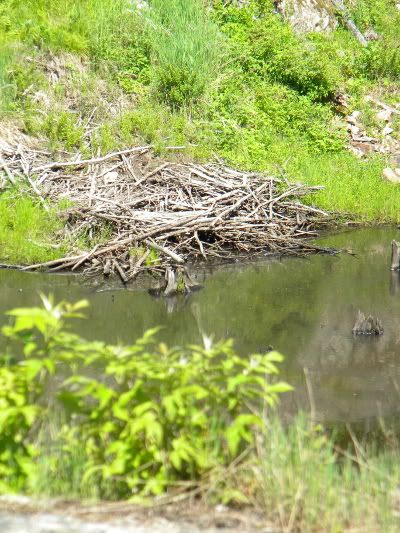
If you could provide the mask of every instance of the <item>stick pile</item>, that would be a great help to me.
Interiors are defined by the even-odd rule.
[[[299,255],[328,251],[311,244],[308,239],[316,235],[316,229],[328,221],[327,213],[299,202],[299,198],[321,188],[288,183],[284,180],[260,174],[237,171],[220,164],[199,164],[161,163],[152,156],[150,146],[138,147],[87,160],[61,161],[49,161],[49,154],[19,147],[15,148],[0,144],[0,165],[3,169],[3,181],[15,182],[22,175],[45,207],[66,198],[71,202],[65,232],[71,244],[84,235],[93,243],[91,249],[76,252],[57,260],[25,267],[26,270],[43,269],[54,271],[68,269],[89,272],[117,273],[125,284],[143,271],[163,271],[167,268],[182,265],[189,260],[217,258],[229,259],[240,254],[253,255],[266,253]]]

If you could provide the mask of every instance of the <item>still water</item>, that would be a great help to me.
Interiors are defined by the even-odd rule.
[[[205,288],[189,296],[168,300],[152,298],[144,287],[121,288],[118,283],[105,285],[103,280],[86,280],[80,276],[32,274],[0,269],[0,324],[10,320],[2,314],[13,307],[39,305],[39,292],[71,301],[87,298],[91,305],[86,320],[75,323],[75,330],[87,338],[130,343],[150,327],[163,326],[158,338],[172,345],[203,342],[204,335],[215,340],[230,337],[235,339],[237,350],[244,355],[273,347],[285,355],[281,377],[295,387],[295,391],[282,397],[281,409],[290,415],[301,409],[310,410],[310,396],[318,420],[325,423],[344,422],[359,422],[367,426],[378,417],[394,417],[400,410],[400,274],[390,272],[390,243],[393,238],[400,240],[400,231],[392,228],[354,230],[325,238],[320,241],[325,246],[350,249],[357,255],[315,256],[305,259],[290,258],[201,268],[195,274]],[[359,309],[365,313],[379,317],[384,327],[384,336],[371,338],[354,337],[351,332]]]

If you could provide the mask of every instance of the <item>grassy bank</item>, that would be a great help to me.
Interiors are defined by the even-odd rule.
[[[324,185],[326,189],[315,199],[319,206],[332,211],[350,212],[363,221],[400,221],[400,193],[397,186],[383,181],[382,170],[388,163],[384,156],[367,157],[362,162],[349,152],[344,110],[338,103],[337,94],[345,94],[348,106],[345,112],[361,111],[360,119],[368,134],[382,139],[382,125],[376,118],[377,108],[364,97],[372,96],[392,105],[400,102],[400,55],[397,44],[400,38],[400,12],[390,0],[359,0],[350,6],[352,16],[362,32],[372,27],[380,37],[363,48],[341,24],[332,33],[296,35],[268,0],[252,0],[243,8],[220,1],[191,0],[153,1],[141,8],[127,0],[84,0],[78,4],[71,0],[29,0],[23,3],[5,0],[0,4],[0,26],[4,29],[0,39],[0,60],[1,110],[8,123],[2,129],[3,135],[11,123],[52,150],[80,151],[85,156],[137,143],[153,143],[156,152],[165,155],[165,146],[184,146],[185,157],[207,160],[219,157],[239,167],[283,174],[291,179]],[[400,139],[400,120],[394,118],[392,138]]]
[[[254,354],[244,359],[237,356],[230,342],[220,343],[208,348],[194,347],[170,349],[156,342],[153,330],[130,346],[112,346],[97,342],[89,343],[73,334],[68,327],[68,320],[79,317],[86,303],[56,305],[44,298],[44,308],[20,309],[12,312],[9,326],[2,329],[2,345],[7,347],[0,357],[0,493],[21,492],[38,496],[90,499],[126,500],[151,503],[160,498],[202,498],[207,504],[226,503],[236,508],[247,507],[261,511],[267,522],[285,530],[316,531],[396,531],[398,527],[399,493],[399,450],[397,436],[383,425],[379,440],[364,442],[358,439],[351,428],[349,434],[329,433],[302,415],[283,425],[274,409],[279,396],[290,388],[278,380],[279,355],[273,352],[265,355]]]

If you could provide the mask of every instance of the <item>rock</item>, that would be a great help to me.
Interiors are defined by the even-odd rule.
[[[382,121],[389,122],[391,118],[392,114],[392,111],[388,109],[386,109],[377,113],[376,117],[377,119]]]
[[[372,41],[379,40],[382,38],[373,28],[369,28],[365,31],[364,36],[367,41]]]
[[[353,136],[359,136],[361,133],[361,131],[359,127],[353,124],[349,123],[348,130],[352,135]]]
[[[394,171],[399,178],[400,178],[400,168],[395,168]]]
[[[400,183],[400,175],[397,174],[392,168],[388,167],[384,169],[382,174],[384,179],[393,183]]]
[[[318,32],[322,32],[331,31],[336,28],[338,24],[333,5],[330,0],[280,0],[277,6],[278,10],[283,16],[292,26],[297,33]]]
[[[382,130],[382,134],[385,136],[389,135],[394,131],[393,128],[392,128],[388,125]]]
[[[346,121],[350,124],[356,125],[357,121],[360,117],[361,116],[361,112],[359,111],[353,111],[351,114],[346,117]]]

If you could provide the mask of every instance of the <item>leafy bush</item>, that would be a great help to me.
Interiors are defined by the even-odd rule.
[[[9,313],[16,319],[14,325],[3,327],[3,334],[11,344],[8,353],[1,358],[0,383],[4,384],[0,392],[0,471],[7,472],[2,489],[29,486],[43,460],[40,436],[46,429],[46,421],[56,412],[63,412],[63,423],[51,432],[53,441],[65,458],[57,463],[71,464],[79,447],[85,459],[78,462],[83,484],[90,482],[98,487],[100,495],[116,498],[160,493],[177,483],[186,482],[188,487],[197,483],[215,467],[226,465],[240,456],[244,449],[254,444],[254,429],[263,425],[261,413],[265,404],[273,406],[281,393],[291,388],[283,382],[272,383],[266,378],[278,372],[275,364],[283,359],[275,352],[242,358],[235,354],[230,340],[205,349],[196,346],[170,349],[163,344],[156,345],[154,337],[156,330],[149,331],[132,346],[112,346],[97,342],[88,343],[67,330],[64,323],[66,318],[77,317],[86,303],[54,305],[51,300],[44,298],[44,308],[17,309]],[[12,474],[16,468],[16,480]]]

